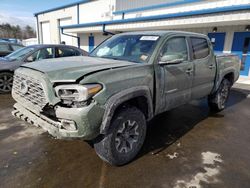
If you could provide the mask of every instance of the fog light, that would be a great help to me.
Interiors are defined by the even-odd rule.
[[[69,131],[73,131],[77,130],[77,127],[74,121],[70,120],[61,120],[61,126],[65,129]]]

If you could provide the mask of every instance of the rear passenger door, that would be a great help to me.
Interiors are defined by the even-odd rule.
[[[211,44],[206,38],[198,37],[190,37],[191,46],[192,52],[192,57],[194,65],[194,75],[193,80],[192,95],[192,99],[198,99],[207,96],[211,91],[214,85],[214,81],[216,72],[215,60],[214,57],[212,50]]]

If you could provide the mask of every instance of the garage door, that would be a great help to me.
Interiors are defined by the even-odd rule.
[[[72,45],[73,43],[73,38],[69,36],[63,35],[61,32],[60,30],[60,39],[62,43],[64,40],[65,44],[69,45]],[[64,26],[73,24],[72,23],[72,19],[70,18],[66,18],[68,19],[60,19],[60,26]]]
[[[45,44],[49,44],[51,43],[50,30],[50,23],[48,22],[44,22],[41,24],[42,28],[42,43]]]

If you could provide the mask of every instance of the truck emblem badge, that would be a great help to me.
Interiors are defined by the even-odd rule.
[[[20,90],[22,94],[27,94],[28,92],[28,85],[27,81],[23,80],[20,85]]]

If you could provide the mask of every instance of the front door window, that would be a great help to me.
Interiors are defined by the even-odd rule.
[[[43,48],[37,51],[27,58],[28,63],[29,62],[33,62],[34,61],[46,59],[53,58],[54,56],[54,48],[49,47],[47,48]]]

